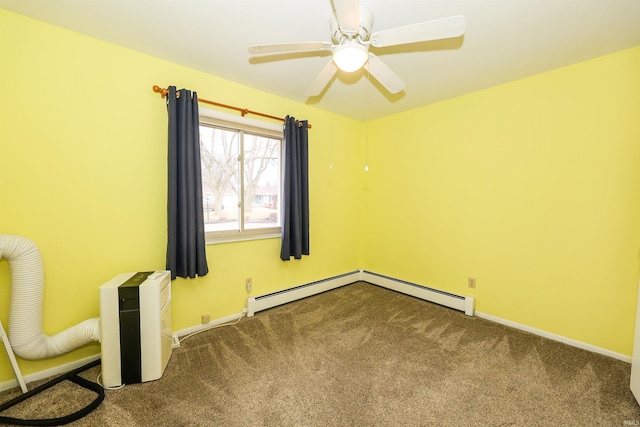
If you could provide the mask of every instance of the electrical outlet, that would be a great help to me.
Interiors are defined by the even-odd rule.
[[[201,317],[201,322],[204,326],[205,325],[210,323],[210,315],[208,314],[203,314]]]
[[[246,278],[245,281],[247,293],[251,293],[252,289],[252,278],[250,277],[248,278]]]
[[[471,288],[476,288],[476,279],[471,277],[469,277],[468,280],[468,287]]]

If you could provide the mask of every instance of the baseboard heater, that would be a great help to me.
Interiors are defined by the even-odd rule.
[[[461,311],[470,316],[474,316],[474,297],[462,296],[413,283],[393,278],[379,274],[367,271],[362,271],[361,280],[372,284],[412,296],[421,299]]]
[[[247,305],[247,316],[251,317],[257,312],[314,295],[343,286],[359,281],[361,274],[360,270],[347,273],[318,281],[317,281],[276,292],[260,296],[248,298]]]
[[[247,298],[247,316],[251,317],[257,312],[271,308],[324,292],[359,281],[363,281],[398,292],[461,311],[470,316],[474,316],[474,297],[462,296],[371,272],[358,270],[307,284],[260,296]]]

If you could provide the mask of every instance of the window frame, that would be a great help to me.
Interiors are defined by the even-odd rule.
[[[223,113],[218,111],[199,108],[199,125],[207,125],[222,128],[226,128],[232,131],[248,132],[252,134],[280,140],[280,148],[279,155],[280,163],[279,167],[280,171],[278,182],[280,197],[283,193],[283,177],[282,173],[284,166],[283,152],[284,146],[284,134],[283,125],[274,124],[239,116]],[[244,221],[239,217],[239,223],[241,230],[215,231],[205,231],[206,244],[213,244],[262,239],[282,238],[282,215],[283,211],[282,196],[278,201],[279,209],[279,222],[277,226],[265,228],[244,228]],[[239,199],[241,204],[244,204],[245,178],[244,173],[244,158],[239,163],[238,170],[241,180]],[[241,215],[244,215],[244,205],[240,210]],[[242,143],[239,150],[243,150]]]

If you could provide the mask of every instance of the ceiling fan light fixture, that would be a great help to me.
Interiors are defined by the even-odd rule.
[[[364,46],[356,42],[349,42],[335,48],[333,54],[333,61],[340,70],[347,72],[351,72],[359,70],[368,60],[368,49]]]

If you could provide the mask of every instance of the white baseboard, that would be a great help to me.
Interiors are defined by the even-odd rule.
[[[30,374],[24,376],[25,383],[29,384],[31,382],[40,380],[61,375],[86,365],[100,358],[100,353],[86,358],[60,365],[41,371]],[[17,379],[4,382],[0,383],[0,392],[14,388],[19,386]]]
[[[180,338],[197,333],[239,320],[240,318],[244,316],[245,311],[238,313],[212,320],[209,323],[205,324],[198,325],[180,330],[173,333],[173,348],[179,347],[180,343]]]
[[[608,356],[631,364],[631,357],[626,355],[575,340],[562,336],[514,322],[488,314],[476,311],[475,314],[476,316],[490,321],[508,326],[546,338],[566,344],[592,352]]]

